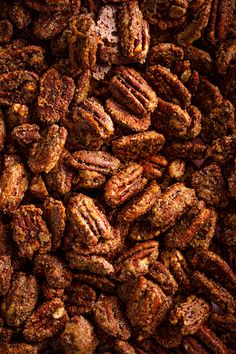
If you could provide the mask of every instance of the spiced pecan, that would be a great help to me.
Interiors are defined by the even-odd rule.
[[[136,352],[133,346],[131,345],[126,341],[121,341],[123,340],[116,339],[114,343],[114,349],[116,354],[135,354]]]
[[[17,27],[17,28],[22,29],[26,27],[31,23],[32,19],[32,11],[26,6],[22,0],[16,0],[9,4],[9,15],[12,21]]]
[[[205,144],[201,143],[194,143],[190,141],[184,142],[176,141],[174,141],[165,147],[165,152],[169,155],[175,158],[181,158],[191,160],[199,160],[204,158],[206,154],[207,150],[207,146]]]
[[[33,205],[22,205],[14,212],[12,224],[13,236],[14,241],[17,243],[19,250],[19,254],[23,257],[31,259],[36,252],[43,253],[50,251],[51,247],[51,235],[44,220],[42,218],[43,211],[39,208]]]
[[[173,276],[166,266],[162,263],[158,261],[156,261],[149,267],[149,271],[147,277],[150,277],[153,281],[159,285],[166,295],[174,295],[178,288],[178,285]]]
[[[36,198],[37,199],[43,200],[48,197],[49,197],[48,191],[44,181],[42,175],[37,175],[33,177],[32,178],[30,182],[29,189],[29,190],[32,196]]]
[[[108,292],[112,293],[115,289],[116,283],[109,278],[104,276],[86,273],[77,273],[79,274],[74,274],[74,278],[76,282],[77,281],[85,283],[95,287],[95,288],[99,289],[104,292]]]
[[[205,354],[209,354],[209,352],[205,346],[194,338],[189,336],[189,337],[187,336],[183,338],[182,346],[181,346],[184,352],[184,353],[189,354],[196,354],[200,353]]]
[[[228,351],[223,342],[218,338],[214,332],[212,332],[210,328],[208,328],[205,324],[200,327],[200,328],[195,334],[198,339],[200,339],[200,341],[204,343],[204,345],[215,353],[220,354],[226,354]]]
[[[222,104],[223,100],[223,96],[222,96],[221,92],[217,86],[210,82],[207,78],[203,76],[199,76],[199,83],[198,83],[196,92],[194,94],[194,98],[193,96],[194,101],[199,108],[205,113],[211,112],[211,110],[215,108],[213,107],[218,107]]]
[[[9,290],[11,283],[11,281],[13,270],[11,263],[11,259],[10,256],[6,255],[2,255],[4,256],[0,256],[0,295],[3,296],[7,294]]]
[[[6,44],[10,41],[13,34],[13,27],[10,21],[6,20],[2,20],[1,22],[0,20],[0,44],[2,45]]]
[[[15,139],[19,145],[25,146],[26,145],[31,144],[38,141],[41,137],[39,130],[40,130],[39,126],[35,124],[26,124],[28,123],[17,126],[13,129],[12,134],[13,139]]]
[[[167,349],[168,350],[169,349],[178,347],[181,343],[182,339],[182,335],[178,327],[178,326],[171,325],[169,322],[163,322],[160,327],[159,325],[154,335],[155,341],[163,347]]]
[[[5,135],[6,137],[5,121],[3,112],[0,109],[0,151],[2,151],[4,147]]]
[[[82,284],[77,282],[73,282],[70,287],[66,289],[66,308],[70,315],[79,315],[85,313],[90,313],[93,309],[95,305],[96,299],[97,298],[96,293],[93,288],[85,284]]]
[[[39,289],[37,279],[33,276],[20,272],[14,274],[12,284],[10,289],[8,293],[4,299],[1,306],[1,310],[5,320],[8,325],[12,327],[17,327],[24,323],[34,309],[38,299],[38,295]]]
[[[38,117],[40,121],[47,124],[51,124],[56,123],[65,116],[69,105],[73,97],[75,89],[74,81],[69,77],[60,74],[54,69],[50,69],[45,73],[40,80],[40,94],[38,98]]]
[[[41,305],[30,315],[26,321],[23,332],[24,337],[27,341],[34,342],[39,342],[43,340],[51,337],[61,331],[65,326],[68,321],[68,316],[63,303],[60,298],[56,298],[52,300],[47,302],[46,302]]]
[[[84,251],[80,251],[80,247],[79,246],[79,250],[74,249],[77,247],[73,247],[70,251],[67,252],[67,259],[69,264],[72,269],[76,269],[80,271],[90,272],[93,273],[101,275],[108,275],[110,276],[114,274],[114,268],[112,264],[102,256],[98,255],[80,255]],[[95,249],[94,251],[90,251],[90,253],[94,253],[98,252]]]
[[[223,227],[222,232],[220,235],[220,244],[222,251],[222,253],[223,257],[233,270],[235,273],[236,269],[236,257],[235,259],[236,242],[234,230],[236,221],[236,217],[235,213],[227,213],[223,220]]]
[[[6,117],[7,123],[11,129],[12,129],[17,126],[22,124],[29,123],[28,113],[28,108],[26,105],[22,105],[18,103],[13,103],[15,104],[10,105],[7,111]]]
[[[221,44],[217,51],[216,58],[216,62],[217,68],[220,74],[226,74],[227,70],[228,70],[231,63],[231,62],[235,61],[236,49],[236,42],[233,38],[232,40],[229,40],[224,43]]]
[[[29,154],[28,164],[33,173],[37,173],[44,172],[48,173],[55,167],[59,159],[64,147],[67,137],[67,133],[66,129],[55,124],[53,124],[47,128],[43,131],[41,139],[37,142],[33,144]]]
[[[61,0],[57,1],[53,0],[25,0],[26,5],[33,9],[34,10],[41,12],[61,11],[68,7],[70,2],[70,0]]]
[[[159,43],[151,48],[149,51],[147,61],[148,66],[158,65],[159,64],[172,70],[174,70],[176,66],[177,65],[183,60],[184,56],[184,51],[181,47],[176,45],[173,43]]]

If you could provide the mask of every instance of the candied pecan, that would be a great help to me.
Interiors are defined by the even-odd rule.
[[[56,164],[50,172],[46,174],[46,184],[49,190],[54,192],[60,195],[64,195],[69,192],[70,192],[72,183],[73,174],[71,170],[66,164],[67,157],[68,155],[68,151],[64,148]]]
[[[191,336],[187,336],[183,338],[183,339],[181,347],[186,354],[196,354],[200,353],[205,354],[210,354],[210,353],[205,346],[194,338],[190,337]]]
[[[146,76],[147,80],[151,85],[155,91],[158,97],[162,98],[163,100],[180,105],[180,107],[184,109],[186,107],[190,105],[191,99],[191,95],[187,88],[183,84],[178,78],[177,76],[172,73],[166,68],[160,65],[155,65],[147,68]]]
[[[48,254],[38,254],[35,258],[34,263],[35,261],[34,272],[38,275],[43,276],[45,277],[47,282],[51,287],[60,288],[65,288],[69,286],[71,282],[72,278],[72,274],[71,273],[62,260],[55,256]]]
[[[114,264],[115,274],[115,279],[119,281],[123,281],[130,280],[137,278],[141,275],[146,274],[150,265],[155,261],[158,255],[158,251],[159,243],[156,241],[148,241],[146,242],[140,243],[131,248],[118,258]]]
[[[49,195],[44,181],[42,175],[37,175],[33,177],[32,178],[29,185],[29,190],[31,194],[34,198],[42,200],[43,200],[50,196]]]
[[[141,116],[153,112],[157,104],[157,98],[155,93],[150,87],[144,79],[138,72],[131,68],[125,67],[118,67],[115,72],[116,74],[111,80],[109,85],[112,95],[117,99],[119,103],[124,104],[134,113]]]
[[[194,188],[198,197],[204,200],[208,204],[212,206],[223,207],[228,206],[228,198],[229,194],[228,194],[222,173],[220,167],[214,163],[194,173],[192,177],[191,184]]]
[[[5,224],[0,218],[0,256],[8,256],[12,254],[12,243],[10,231],[10,226],[9,224]]]
[[[87,273],[76,273],[78,274],[74,274],[74,280],[77,281],[88,284],[95,287],[104,292],[112,292],[114,291],[116,286],[115,282],[110,279],[107,277],[100,275],[91,274]]]
[[[134,285],[132,290],[129,296],[128,302],[126,308],[126,314],[130,321],[131,325],[141,332],[140,341],[143,336],[150,337],[154,333],[156,328],[163,320],[170,306],[169,300],[168,300],[159,286],[141,276]]]
[[[120,340],[121,339],[116,339],[114,343],[114,346],[115,354],[136,354],[136,352],[133,346],[131,346],[128,342]]]
[[[3,118],[5,118],[3,113],[1,109],[0,112],[0,151],[2,151],[4,147],[4,145],[6,134],[5,119]]]
[[[0,295],[3,296],[7,294],[11,285],[11,281],[13,270],[12,266],[11,265],[11,260],[10,256],[6,255],[2,255],[4,256],[0,256]]]
[[[77,190],[78,189],[83,188],[87,189],[91,188],[100,188],[105,184],[106,178],[104,175],[95,171],[84,170],[80,170],[74,177],[72,181],[73,187],[73,189]]]
[[[82,316],[74,316],[67,324],[66,322],[65,328],[63,332],[60,336],[60,342],[62,346],[65,351],[65,354],[77,353],[81,353],[94,354],[98,341],[94,332],[94,328],[90,322]]]
[[[158,261],[156,261],[149,267],[149,271],[146,277],[150,277],[153,281],[159,285],[166,295],[174,295],[178,288],[178,285],[173,276],[168,269],[164,264]]]
[[[203,202],[199,202],[197,205],[193,206],[187,214],[182,217],[165,236],[164,242],[166,247],[177,248],[184,249],[190,246],[199,248],[200,247],[208,248],[214,234],[216,225],[215,218],[213,220],[214,211],[205,207]],[[212,228],[210,227],[212,224]]]
[[[82,103],[88,96],[90,91],[91,81],[91,71],[87,69],[88,70],[83,70],[76,79],[75,84],[75,91],[73,99],[73,103],[74,105],[78,105]]]
[[[147,62],[148,66],[158,65],[159,64],[172,70],[174,70],[177,65],[183,60],[184,56],[184,49],[172,43],[159,43],[151,48],[148,53]]]
[[[208,0],[204,1],[200,0],[194,0],[190,5],[188,9],[186,23],[183,29],[177,36],[177,42],[181,45],[187,45],[191,44],[195,41],[200,38],[203,31],[206,27],[208,23],[211,9],[212,0]]]
[[[113,140],[112,145],[112,149],[114,154],[124,161],[135,160],[141,158],[146,159],[148,156],[156,154],[157,152],[161,150],[165,142],[165,139],[163,135],[158,133],[155,131],[147,131],[147,132],[129,135]]]
[[[92,273],[103,275],[113,275],[114,271],[114,268],[112,264],[103,257],[98,255],[80,255],[78,251],[74,249],[73,249],[68,252],[67,253],[67,259],[69,264],[71,268],[76,269],[80,271],[89,271]]]
[[[180,158],[187,159],[191,160],[202,159],[205,157],[207,151],[207,147],[205,144],[201,143],[197,143],[189,141],[187,142],[174,141],[169,144],[165,147],[165,150],[166,154],[175,158]]]
[[[13,158],[11,163],[3,168],[2,173],[0,177],[0,189],[1,193],[0,204],[0,210],[4,212],[11,212],[15,210],[21,202],[28,187],[28,179],[26,170],[23,164],[19,162]]]
[[[187,46],[183,47],[184,54],[184,58],[190,61],[191,65],[191,69],[192,68],[196,70],[200,73],[203,74],[207,74],[213,71],[214,67],[213,59],[209,53],[203,50],[198,48],[191,45]]]
[[[90,98],[84,100],[81,105],[74,108],[72,112],[72,121],[74,124],[72,128],[76,134],[76,143],[82,147],[87,147],[93,150],[99,149],[103,142],[105,140],[110,138],[114,131],[113,123],[109,115],[105,111],[102,105],[94,98]],[[69,133],[71,132],[69,126],[68,128]]]
[[[4,298],[1,306],[1,310],[5,320],[8,325],[12,327],[17,327],[24,323],[34,309],[38,299],[38,292],[39,290],[38,283],[35,277],[22,272],[18,272],[13,275],[13,279],[11,287],[8,293]]]
[[[185,187],[183,183],[176,183],[168,188],[165,192],[161,194],[161,195],[152,209],[149,219],[150,223],[154,226],[159,228],[163,231],[165,231],[175,224],[178,219],[185,213],[186,213],[192,204],[195,200],[195,194],[194,190],[189,188]]]
[[[235,61],[236,55],[236,40],[232,39],[233,40],[229,40],[222,44],[220,46],[217,51],[216,56],[216,62],[217,68],[220,74],[226,74],[227,71],[231,63],[231,62]]]
[[[213,330],[221,332],[235,332],[236,330],[236,316],[230,313],[222,314],[216,312],[212,312],[210,318],[210,325]]]
[[[52,299],[57,297],[60,298],[64,298],[64,289],[62,288],[57,288],[51,287],[48,283],[44,282],[45,283],[41,284],[41,288],[43,295],[46,300],[52,300]]]
[[[82,14],[78,16],[74,16],[71,22],[70,21],[71,36],[69,36],[69,55],[71,64],[74,69],[81,67],[84,70],[88,69],[92,69],[95,67],[97,58],[97,52],[98,46],[100,39],[97,33],[95,22],[89,14]]]
[[[10,42],[11,38],[13,34],[13,27],[10,21],[6,20],[2,20],[1,22],[0,20],[0,44],[3,45],[9,42]]]
[[[51,247],[51,235],[48,230],[47,226],[45,222],[42,218],[43,211],[39,208],[33,205],[22,205],[14,212],[12,224],[13,236],[14,241],[16,242],[19,248],[19,255],[27,258],[31,259],[36,252],[43,253],[50,251]]]
[[[168,349],[165,349],[153,340],[149,338],[135,343],[135,347],[134,345],[137,354],[154,354],[152,353],[161,354],[167,354],[169,353]]]
[[[68,108],[69,104],[73,97],[75,88],[74,82],[72,78],[60,74],[54,69],[49,69],[42,77],[40,80],[40,94],[38,98],[38,117],[40,121],[47,124],[51,124],[56,123],[65,116]]]
[[[205,294],[215,303],[224,309],[231,313],[234,313],[235,309],[235,301],[233,296],[224,288],[218,283],[209,278],[208,278],[202,273],[198,271],[194,271],[192,275],[193,279],[201,289],[201,291]]]
[[[26,6],[25,5],[22,0],[14,0],[9,5],[8,12],[9,10],[9,15],[12,21],[16,26],[17,28],[22,29],[29,25],[31,23],[32,19],[32,11]]]
[[[210,330],[206,325],[202,325],[199,330],[195,333],[195,336],[203,342],[206,347],[210,349],[213,352],[217,354],[226,354],[229,352],[228,351],[223,342],[217,337],[215,333]]]
[[[105,191],[104,195],[106,203],[111,207],[115,207],[122,204],[133,196],[137,195],[145,186],[148,180],[142,176],[143,167],[136,163],[131,163],[123,169],[112,176],[108,181],[105,186]]]
[[[65,208],[62,202],[58,200],[54,199],[50,197],[50,198],[45,199],[43,206],[43,214],[47,223],[47,224],[52,236],[52,245],[51,250],[54,251],[59,248],[65,230],[66,216]]]
[[[94,310],[94,314],[97,325],[101,328],[107,333],[112,336],[117,337],[123,340],[127,340],[131,336],[131,332],[127,321],[123,313],[121,305],[118,298],[115,296],[100,295],[95,305]]]
[[[17,126],[23,124],[29,123],[28,114],[28,108],[26,105],[22,105],[17,103],[13,103],[15,104],[10,105],[7,111],[6,117],[7,125],[12,129]]]
[[[155,332],[154,337],[157,343],[161,345],[162,347],[170,349],[175,348],[179,346],[182,340],[182,335],[180,332],[179,328],[176,326],[174,326],[169,323],[166,322],[161,324],[161,326],[159,326]]]
[[[33,144],[29,154],[28,164],[33,173],[37,173],[44,172],[48,173],[55,167],[59,159],[64,147],[66,141],[67,135],[67,131],[64,127],[60,127],[54,123],[43,131],[41,139],[37,142]]]
[[[208,318],[210,312],[210,308],[207,302],[203,299],[194,295],[192,295],[187,298],[181,301],[177,302],[172,310],[171,310],[169,319],[171,324],[175,325],[179,324],[181,328],[180,330],[183,335],[187,335],[194,334]]]
[[[220,245],[222,249],[223,258],[224,258],[229,265],[230,265],[234,272],[236,271],[236,240],[235,235],[236,215],[235,213],[229,213],[224,217],[223,222],[223,227],[222,231],[220,235]]]
[[[160,0],[143,0],[141,3],[141,9],[143,13],[145,18],[152,24],[156,26],[163,31],[169,29],[179,27],[184,23],[189,4],[189,0],[185,0],[177,1],[179,0],[169,1],[164,2]]]
[[[33,72],[25,70],[20,70],[16,71],[13,71],[9,73],[1,74],[0,77],[0,104],[7,106],[16,103],[22,104],[26,104],[31,103],[36,96],[38,88],[38,80],[39,78],[37,74]]]
[[[154,181],[152,181],[142,192],[133,199],[125,206],[123,208],[119,214],[118,216],[118,220],[122,222],[131,222],[145,214],[150,210],[156,202],[161,192],[160,189],[159,185]]]
[[[168,167],[168,172],[171,178],[177,179],[178,180],[182,178],[185,172],[185,161],[180,159],[176,159],[176,160],[171,161]]]
[[[34,10],[41,12],[62,11],[66,8],[67,8],[70,2],[70,0],[29,0],[25,0],[26,5],[33,9]]]
[[[78,282],[73,282],[70,287],[66,290],[66,308],[70,315],[77,315],[90,312],[93,310],[96,300],[96,293],[93,288],[85,284],[77,283]]]
[[[39,133],[40,128],[38,125],[34,124],[26,124],[28,123],[17,126],[13,129],[12,134],[13,139],[17,141],[18,144],[23,146],[34,143],[34,142],[38,141],[41,137],[40,132]]]
[[[212,159],[213,161],[222,165],[232,162],[234,158],[236,151],[236,135],[230,135],[219,138],[213,141],[212,145],[208,147],[206,155],[206,157]]]
[[[14,343],[16,344],[11,344],[7,345],[6,350],[7,350],[7,354],[37,354],[39,353],[38,348],[37,346],[33,346],[29,344],[23,343]]]
[[[65,326],[68,321],[68,316],[63,303],[60,298],[56,298],[52,300],[47,302],[46,302],[41,305],[30,315],[26,321],[23,332],[24,337],[27,341],[34,342],[39,342],[43,340],[51,337],[61,331]]]
[[[57,36],[52,38],[50,44],[50,48],[52,52],[53,55],[57,57],[63,57],[67,56],[68,52],[69,45],[68,41],[71,34],[71,30],[67,28],[64,31]]]
[[[139,62],[144,63],[147,53],[149,49],[149,44],[150,40],[149,29],[148,23],[144,19],[137,0],[130,0],[122,4],[120,10],[118,14],[118,25],[120,40],[121,45],[124,56],[129,60],[133,62]]]

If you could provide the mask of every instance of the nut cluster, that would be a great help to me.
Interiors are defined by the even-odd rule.
[[[226,354],[236,347],[236,129],[235,122],[236,94],[236,33],[235,0],[14,0],[2,0],[0,4],[0,353],[22,354]]]

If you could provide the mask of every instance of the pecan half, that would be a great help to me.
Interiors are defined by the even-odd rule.
[[[210,330],[206,325],[202,325],[200,329],[195,333],[195,336],[208,348],[215,353],[220,354],[226,354],[228,351],[226,347],[222,341],[217,337],[215,333]]]
[[[166,295],[174,295],[178,288],[178,285],[172,274],[164,264],[158,261],[155,261],[154,263],[150,265],[149,270],[147,277],[150,277],[153,281],[159,285]]]
[[[13,270],[12,266],[11,265],[11,260],[10,256],[6,255],[2,255],[4,256],[0,256],[0,295],[3,296],[7,294],[11,285],[11,281]]]
[[[31,23],[32,19],[32,12],[22,1],[18,1],[16,0],[9,4],[9,15],[12,21],[16,26],[17,28],[22,29],[26,27]]]
[[[96,297],[97,299],[96,293],[93,288],[85,284],[77,283],[78,282],[73,282],[70,287],[66,289],[66,308],[70,315],[79,315],[85,313],[90,313],[93,309],[96,302]]]
[[[34,124],[26,124],[28,123],[17,126],[13,129],[12,134],[13,139],[16,140],[19,145],[25,146],[33,143],[38,141],[41,137],[41,136],[39,132],[40,128],[38,125]]]

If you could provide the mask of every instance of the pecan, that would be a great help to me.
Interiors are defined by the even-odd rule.
[[[75,281],[77,281],[85,283],[95,287],[95,288],[99,289],[104,292],[112,292],[115,290],[115,286],[116,286],[115,282],[110,279],[109,278],[104,276],[86,273],[77,273],[79,274],[75,274],[74,277]]]
[[[0,77],[0,104],[6,106],[17,103],[22,104],[27,104],[33,101],[36,96],[38,88],[38,80],[39,78],[37,74],[33,72],[24,70],[17,71],[13,71],[9,73],[1,74]]]
[[[140,341],[143,337],[143,335],[147,337],[151,336],[155,331],[156,327],[162,322],[170,306],[168,300],[159,286],[148,280],[143,277],[140,277],[135,284],[129,296],[129,299],[126,308],[126,314],[130,321],[131,325],[141,332]]]
[[[142,177],[143,167],[136,163],[130,163],[128,166],[112,176],[108,181],[105,186],[105,191],[104,195],[106,203],[111,207],[115,207],[122,204],[133,196],[137,195],[145,186],[147,182],[146,178]]]
[[[146,160],[146,158],[155,154],[161,150],[165,142],[165,139],[163,135],[158,133],[155,131],[147,131],[147,132],[135,134],[124,136],[118,139],[113,140],[112,145],[112,149],[114,154],[124,161],[135,160],[141,158]]]
[[[24,323],[34,309],[38,299],[38,293],[39,289],[37,279],[33,276],[20,272],[14,274],[13,278],[12,285],[8,293],[4,299],[1,306],[1,310],[7,324],[12,327],[17,327]]]
[[[94,310],[95,321],[96,321],[98,326],[104,330],[107,333],[112,336],[117,337],[123,340],[127,340],[131,336],[131,332],[129,326],[125,317],[122,310],[121,304],[116,296],[112,296],[100,295],[95,305]]]
[[[0,109],[0,151],[2,151],[4,147],[5,138],[6,136],[5,121],[3,112]]]
[[[208,319],[210,311],[210,307],[207,302],[203,299],[194,295],[192,295],[182,301],[176,303],[174,307],[171,311],[169,319],[171,324],[175,325],[179,324],[181,328],[180,330],[183,335],[188,335],[193,334],[198,331],[202,324]]]
[[[50,47],[53,55],[57,57],[63,57],[67,56],[68,52],[69,45],[68,40],[69,42],[69,37],[71,34],[71,30],[67,28],[63,31],[57,36],[52,38]]]
[[[146,242],[140,243],[136,245],[130,249],[118,258],[114,264],[115,274],[115,278],[119,281],[131,280],[137,278],[141,275],[146,274],[150,265],[155,261],[158,255],[158,251],[159,243],[156,241],[148,241]]]
[[[26,5],[33,9],[34,10],[42,12],[49,12],[58,11],[62,11],[68,7],[70,2],[70,0],[61,0],[57,1],[53,0],[25,0]]]
[[[154,336],[155,339],[158,344],[167,349],[175,348],[179,346],[181,343],[182,339],[182,335],[179,330],[178,326],[174,326],[172,325],[168,322],[163,322],[157,329]]]
[[[155,179],[159,179],[162,177],[165,170],[165,168],[168,164],[168,162],[165,157],[162,156],[158,154],[154,155],[140,159],[139,158],[139,163],[143,165],[144,167],[144,176],[149,179],[151,180]]]
[[[214,163],[194,173],[192,177],[191,184],[194,188],[198,197],[204,200],[208,204],[212,206],[225,207],[228,203],[228,198],[229,194],[228,194],[222,173],[220,167]]]
[[[194,101],[196,104],[205,114],[211,112],[216,106],[216,109],[221,105],[223,101],[223,97],[219,88],[210,82],[206,77],[200,76],[199,77],[199,81],[196,92],[195,91],[194,97]]]
[[[231,63],[231,62],[235,61],[236,51],[236,42],[233,38],[232,40],[229,40],[222,44],[220,46],[217,51],[216,58],[216,62],[217,68],[220,74],[226,74],[227,70],[228,70]]]
[[[118,26],[120,38],[121,45],[124,56],[129,60],[133,62],[144,62],[149,48],[149,44],[150,40],[148,23],[143,19],[143,16],[138,4],[138,0],[131,0],[122,4],[121,9],[118,15]]]
[[[38,254],[35,258],[34,263],[35,261],[34,272],[36,274],[45,277],[47,282],[51,287],[58,288],[65,288],[69,286],[71,282],[72,278],[72,274],[71,273],[62,260],[56,257],[49,254]]]
[[[63,303],[58,297],[53,300],[46,302],[41,305],[30,315],[26,321],[23,332],[24,337],[27,341],[34,342],[39,342],[43,340],[51,337],[61,331],[65,326],[68,321],[68,316]]]
[[[171,178],[178,180],[182,178],[185,172],[185,161],[180,159],[176,159],[176,160],[171,161],[168,167],[168,172]]]
[[[117,339],[116,339],[114,343],[114,346],[115,354],[136,354],[136,352],[133,346],[128,343],[128,342]]]
[[[72,283],[70,287],[66,290],[66,308],[70,315],[79,315],[84,313],[88,313],[92,311],[94,307],[96,300],[96,292],[89,286],[88,285],[75,282],[76,283]]]
[[[19,162],[13,158],[12,163],[11,163],[3,169],[0,178],[0,189],[1,193],[0,204],[0,209],[4,212],[10,212],[16,209],[21,202],[28,187],[28,179],[26,170],[23,164]]]
[[[81,353],[94,354],[98,341],[94,332],[94,328],[90,322],[82,316],[74,316],[65,326],[64,332],[60,335],[60,342],[62,346],[65,351],[65,354],[77,353]]]
[[[182,346],[181,346],[184,352],[184,353],[189,354],[196,354],[200,353],[204,354],[208,354],[210,353],[205,346],[196,340],[196,339],[189,336],[190,337],[186,336],[188,337],[184,337],[182,342]]]
[[[207,150],[207,146],[203,143],[183,142],[178,141],[174,141],[165,147],[165,152],[169,155],[167,156],[171,156],[175,158],[179,158],[191,160],[199,160],[204,158],[206,154]]]
[[[211,159],[215,162],[221,165],[227,164],[232,162],[234,159],[235,154],[236,150],[236,135],[228,135],[230,136],[225,136],[221,138],[219,138],[213,141],[212,145],[208,147],[206,157]]]
[[[76,143],[81,145],[80,147],[84,146],[94,150],[99,149],[103,142],[105,140],[110,138],[114,131],[113,123],[109,115],[105,112],[103,107],[97,100],[93,98],[89,98],[84,100],[81,105],[74,108],[72,113],[72,117],[74,125],[72,129],[76,132]],[[70,134],[70,128],[69,131]]]
[[[40,80],[40,94],[38,98],[38,117],[43,123],[50,124],[56,123],[65,116],[66,113],[71,100],[72,100],[74,94],[75,88],[74,82],[72,78],[60,74],[54,69],[50,69],[44,74]]]
[[[159,64],[172,70],[174,70],[177,65],[183,60],[184,56],[184,49],[172,43],[159,43],[151,48],[148,53],[148,55],[147,62],[148,66],[158,65]]]
[[[62,288],[56,288],[52,287],[47,283],[46,282],[41,285],[41,289],[44,297],[46,300],[52,300],[52,299],[57,297],[60,298],[64,298],[64,289]]]
[[[214,62],[210,54],[206,51],[198,48],[191,45],[187,46],[183,47],[184,54],[184,58],[190,61],[191,65],[191,69],[192,68],[196,70],[200,73],[203,74],[207,74],[213,71]]]
[[[165,231],[175,224],[178,219],[185,213],[190,209],[190,205],[195,201],[195,194],[194,190],[189,188],[185,187],[183,183],[176,183],[170,187],[163,193],[161,195],[152,209],[151,214],[149,220],[152,225],[159,228],[163,231]]]
[[[91,72],[88,68],[87,70],[82,70],[75,82],[75,91],[73,99],[73,103],[74,105],[78,105],[82,103],[88,96],[90,92],[91,80],[92,80],[91,76]]]
[[[72,182],[73,184],[73,189],[77,190],[78,189],[83,188],[87,189],[98,188],[102,188],[106,181],[106,177],[102,174],[95,171],[84,170],[80,170],[74,177]]]
[[[183,109],[190,105],[191,95],[187,88],[183,84],[177,77],[177,76],[173,74],[166,68],[160,65],[155,65],[147,68],[146,76],[147,80],[151,85],[155,91],[158,97],[166,101],[180,105]]]
[[[46,224],[42,218],[43,213],[41,209],[36,207],[33,205],[23,205],[14,212],[12,224],[13,234],[13,240],[18,244],[19,251],[20,256],[25,257],[31,259],[36,252],[43,253],[50,251],[51,247],[51,235],[48,230]]]
[[[112,264],[103,257],[98,255],[81,255],[82,251],[78,250],[78,251],[73,247],[74,249],[70,250],[67,254],[67,259],[69,264],[72,269],[76,269],[80,271],[89,271],[96,274],[103,275],[113,275],[114,271],[114,268]],[[95,249],[94,254],[96,251]]]
[[[182,31],[178,34],[177,39],[178,43],[181,45],[187,45],[191,44],[195,41],[201,37],[202,32],[206,27],[208,23],[211,9],[212,0],[200,1],[202,0],[195,0],[189,5],[187,16],[186,23]]]
[[[31,194],[34,198],[42,200],[43,200],[50,196],[49,195],[44,181],[42,175],[37,175],[33,177],[32,178],[30,182],[29,189],[29,190]]]
[[[32,11],[20,0],[15,0],[10,4],[9,5],[9,15],[12,21],[16,26],[17,28],[22,29],[26,27],[31,23],[32,19]]]
[[[13,34],[13,27],[10,21],[6,20],[2,20],[1,22],[0,20],[0,44],[2,45],[6,44],[10,41]]]
[[[34,143],[30,151],[29,155],[28,164],[33,173],[37,173],[44,172],[48,173],[55,167],[59,159],[64,147],[67,137],[67,133],[66,129],[55,124],[53,124],[44,130],[41,138],[38,142]]]
[[[119,214],[118,217],[119,221],[124,222],[131,222],[145,214],[149,211],[150,211],[153,206],[156,202],[161,192],[160,189],[159,185],[154,181],[152,181],[142,192],[133,199],[125,206],[123,208]]]
[[[173,276],[168,269],[164,264],[158,261],[156,261],[149,267],[149,271],[147,276],[151,278],[154,282],[158,284],[164,292],[165,294],[170,295],[174,295],[178,288],[178,285]]]
[[[28,123],[17,126],[13,129],[12,134],[13,139],[15,139],[19,145],[25,146],[26,145],[31,144],[37,141],[41,138],[41,136],[39,132],[40,128],[38,125],[34,124],[26,124]]]
[[[52,236],[52,246],[51,250],[54,251],[59,248],[62,239],[64,234],[65,229],[66,215],[65,208],[62,202],[58,200],[54,199],[50,197],[50,198],[45,199],[43,206],[43,214],[47,223],[47,224]]]
[[[224,309],[231,313],[234,313],[235,309],[235,301],[233,296],[224,288],[218,283],[209,278],[208,278],[202,273],[198,271],[194,271],[196,272],[193,272],[192,276],[194,280],[201,289],[201,291],[207,295],[212,301]]]
[[[197,338],[201,340],[204,344],[207,347],[215,353],[220,354],[227,354],[227,349],[222,341],[217,337],[215,333],[210,330],[206,325],[202,325],[200,329],[195,334]]]
[[[12,266],[11,265],[11,260],[10,256],[7,255],[3,256],[0,256],[0,295],[3,296],[7,294],[11,285],[11,281],[13,270]]]
[[[221,314],[214,312],[212,312],[210,318],[210,325],[213,330],[221,332],[235,332],[236,328],[236,319],[235,315],[231,314],[232,313]]]
[[[19,125],[29,123],[28,116],[28,108],[26,105],[22,105],[17,103],[10,105],[7,111],[6,117],[7,123],[11,129]]]
[[[222,249],[222,251],[223,257],[233,270],[235,273],[236,269],[236,241],[234,229],[236,224],[236,217],[235,213],[229,213],[224,217],[223,222],[223,227],[222,231],[220,235],[220,245]]]

